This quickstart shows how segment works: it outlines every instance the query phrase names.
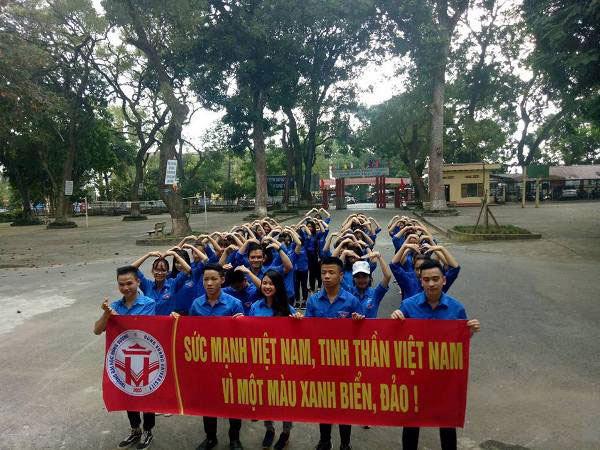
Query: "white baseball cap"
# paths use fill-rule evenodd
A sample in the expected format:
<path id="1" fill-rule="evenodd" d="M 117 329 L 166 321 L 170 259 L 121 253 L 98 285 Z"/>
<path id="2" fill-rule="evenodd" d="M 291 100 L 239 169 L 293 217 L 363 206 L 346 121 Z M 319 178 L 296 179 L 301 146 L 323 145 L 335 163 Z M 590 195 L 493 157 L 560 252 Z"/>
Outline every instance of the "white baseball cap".
<path id="1" fill-rule="evenodd" d="M 353 268 L 352 273 L 353 276 L 359 273 L 363 273 L 369 275 L 371 274 L 370 267 L 369 263 L 366 261 L 358 261 L 353 264 Z"/>

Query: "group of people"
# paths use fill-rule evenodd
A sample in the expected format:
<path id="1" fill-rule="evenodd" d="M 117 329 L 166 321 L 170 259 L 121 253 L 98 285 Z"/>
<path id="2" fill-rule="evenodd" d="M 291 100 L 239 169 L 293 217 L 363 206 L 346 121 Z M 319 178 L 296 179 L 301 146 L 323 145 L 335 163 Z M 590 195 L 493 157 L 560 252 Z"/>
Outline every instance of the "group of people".
<path id="1" fill-rule="evenodd" d="M 230 231 L 186 237 L 176 246 L 165 252 L 151 251 L 129 265 L 117 269 L 117 282 L 122 298 L 111 303 L 106 297 L 101 306 L 103 313 L 94 326 L 94 333 L 102 334 L 111 315 L 157 315 L 290 317 L 297 320 L 314 317 L 326 318 L 377 319 L 380 304 L 388 292 L 392 274 L 400 287 L 402 299 L 391 315 L 392 319 L 468 319 L 463 305 L 446 293 L 459 274 L 460 266 L 448 250 L 438 244 L 425 226 L 417 220 L 402 216 L 394 216 L 387 226 L 396 252 L 389 265 L 375 247 L 381 228 L 375 219 L 361 214 L 349 214 L 337 232 L 329 232 L 330 214 L 324 209 L 312 209 L 295 225 L 285 226 L 270 217 L 233 227 Z M 137 449 L 146 449 L 152 444 L 155 413 L 127 411 L 131 432 L 117 447 L 123 449 L 135 445 Z M 261 448 L 281 450 L 289 443 L 292 422 L 283 422 L 283 428 L 276 441 L 273 421 L 264 421 L 265 433 Z M 217 418 L 203 417 L 205 437 L 196 450 L 209 450 L 217 445 Z M 229 418 L 230 450 L 244 449 L 240 440 L 241 419 Z M 320 438 L 315 450 L 331 450 L 332 424 L 319 424 Z M 404 428 L 402 437 L 403 449 L 418 449 L 419 428 Z M 456 448 L 456 429 L 439 429 L 443 450 Z M 351 449 L 351 425 L 340 424 L 339 429 L 342 450 Z M 151 277 L 146 276 L 139 268 L 152 257 Z M 479 331 L 480 326 L 478 320 L 469 320 L 467 324 L 472 333 Z M 379 268 L 382 273 L 381 281 L 373 288 L 373 274 Z"/>

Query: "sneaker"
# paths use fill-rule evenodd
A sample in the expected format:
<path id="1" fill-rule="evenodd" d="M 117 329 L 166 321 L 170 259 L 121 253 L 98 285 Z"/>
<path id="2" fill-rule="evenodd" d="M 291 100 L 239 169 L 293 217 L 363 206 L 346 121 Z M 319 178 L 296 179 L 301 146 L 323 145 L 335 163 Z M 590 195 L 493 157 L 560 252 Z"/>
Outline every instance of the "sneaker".
<path id="1" fill-rule="evenodd" d="M 140 440 L 142 436 L 142 432 L 141 429 L 137 428 L 138 429 L 132 429 L 130 435 L 118 444 L 118 449 L 126 449 L 136 443 Z"/>
<path id="2" fill-rule="evenodd" d="M 139 442 L 136 447 L 136 449 L 141 450 L 146 449 L 150 447 L 153 439 L 153 435 L 151 431 L 144 431 L 142 436 Z"/>
<path id="3" fill-rule="evenodd" d="M 232 440 L 234 441 L 230 441 L 230 447 L 229 445 L 230 450 L 243 450 L 243 447 L 240 441 L 241 440 Z"/>
<path id="4" fill-rule="evenodd" d="M 371 427 L 367 425 L 362 426 L 363 429 L 371 429 Z"/>
<path id="5" fill-rule="evenodd" d="M 206 438 L 203 442 L 196 447 L 196 450 L 209 450 L 213 448 L 218 444 L 218 440 L 215 438 Z"/>
<path id="6" fill-rule="evenodd" d="M 274 446 L 274 450 L 282 450 L 287 446 L 289 439 L 290 434 L 286 432 L 282 432 Z"/>
<path id="7" fill-rule="evenodd" d="M 268 428 L 267 428 L 262 442 L 262 446 L 263 450 L 267 450 L 270 449 L 273 443 L 275 435 L 275 433 L 274 429 Z"/>
<path id="8" fill-rule="evenodd" d="M 331 450 L 332 448 L 331 442 L 329 441 L 319 441 L 319 442 L 316 447 L 315 450 Z"/>

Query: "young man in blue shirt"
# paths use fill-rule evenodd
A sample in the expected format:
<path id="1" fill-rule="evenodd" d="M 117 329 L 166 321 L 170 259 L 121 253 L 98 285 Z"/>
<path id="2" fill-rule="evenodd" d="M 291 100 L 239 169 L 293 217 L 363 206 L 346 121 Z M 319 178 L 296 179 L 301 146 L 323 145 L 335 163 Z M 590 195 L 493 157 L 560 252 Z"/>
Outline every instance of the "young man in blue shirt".
<path id="1" fill-rule="evenodd" d="M 109 306 L 108 299 L 105 297 L 101 307 L 103 314 L 95 323 L 94 328 L 94 334 L 99 335 L 105 331 L 109 318 L 113 315 L 155 315 L 155 301 L 152 299 L 143 295 L 139 292 L 140 282 L 137 273 L 137 268 L 133 266 L 125 266 L 117 269 L 117 278 L 118 288 L 123 297 L 119 300 L 112 302 Z M 131 426 L 131 434 L 119 443 L 117 448 L 122 449 L 128 448 L 137 443 L 136 449 L 145 449 L 149 447 L 153 439 L 152 430 L 155 424 L 155 414 L 151 412 L 143 412 L 143 434 L 140 428 L 141 421 L 140 412 L 136 411 L 127 411 L 127 415 Z"/>
<path id="2" fill-rule="evenodd" d="M 338 257 L 328 257 L 321 263 L 321 276 L 323 284 L 323 289 L 315 293 L 309 298 L 307 303 L 305 317 L 336 318 L 351 318 L 356 321 L 364 318 L 363 310 L 359 300 L 341 287 L 341 283 L 343 275 L 343 263 Z M 320 424 L 320 439 L 315 450 L 328 450 L 332 449 L 331 440 L 332 424 Z M 350 450 L 351 425 L 340 425 L 339 429 L 341 442 L 340 450 Z"/>
<path id="3" fill-rule="evenodd" d="M 203 279 L 205 294 L 194 300 L 189 312 L 189 316 L 222 316 L 239 317 L 243 316 L 243 308 L 239 299 L 227 294 L 221 289 L 224 282 L 224 270 L 220 265 L 214 264 L 206 264 L 204 268 Z M 197 450 L 208 450 L 213 448 L 218 444 L 217 435 L 217 418 L 213 417 L 203 417 L 204 428 L 206 435 L 205 439 L 197 448 Z M 230 450 L 244 450 L 239 438 L 241 426 L 241 419 L 236 419 L 230 418 L 229 438 L 230 440 Z M 172 314 L 176 316 L 177 312 Z"/>
<path id="4" fill-rule="evenodd" d="M 444 293 L 443 288 L 446 282 L 442 265 L 437 261 L 430 260 L 423 263 L 420 269 L 421 273 L 420 278 L 423 291 L 403 301 L 400 309 L 393 312 L 391 318 L 400 320 L 409 319 L 460 320 L 466 320 L 467 316 L 464 306 L 457 300 Z M 402 436 L 403 450 L 417 450 L 418 446 L 419 432 L 419 427 L 404 427 Z M 443 450 L 455 450 L 457 446 L 456 428 L 440 428 L 440 434 L 441 446 Z M 472 335 L 480 330 L 479 320 L 472 319 L 467 321 L 467 325 L 470 329 Z"/>

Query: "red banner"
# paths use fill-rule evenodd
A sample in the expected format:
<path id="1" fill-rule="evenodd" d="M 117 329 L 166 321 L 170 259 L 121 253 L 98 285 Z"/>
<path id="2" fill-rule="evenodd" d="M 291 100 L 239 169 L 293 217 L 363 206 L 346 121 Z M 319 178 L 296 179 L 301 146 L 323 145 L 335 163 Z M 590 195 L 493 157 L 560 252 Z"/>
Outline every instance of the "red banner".
<path id="1" fill-rule="evenodd" d="M 469 360 L 469 332 L 465 321 L 366 319 L 361 321 L 326 319 L 195 317 L 115 316 L 110 318 L 106 333 L 106 353 L 103 386 L 104 401 L 108 411 L 131 410 L 223 417 L 372 425 L 450 427 L 464 426 Z"/>

